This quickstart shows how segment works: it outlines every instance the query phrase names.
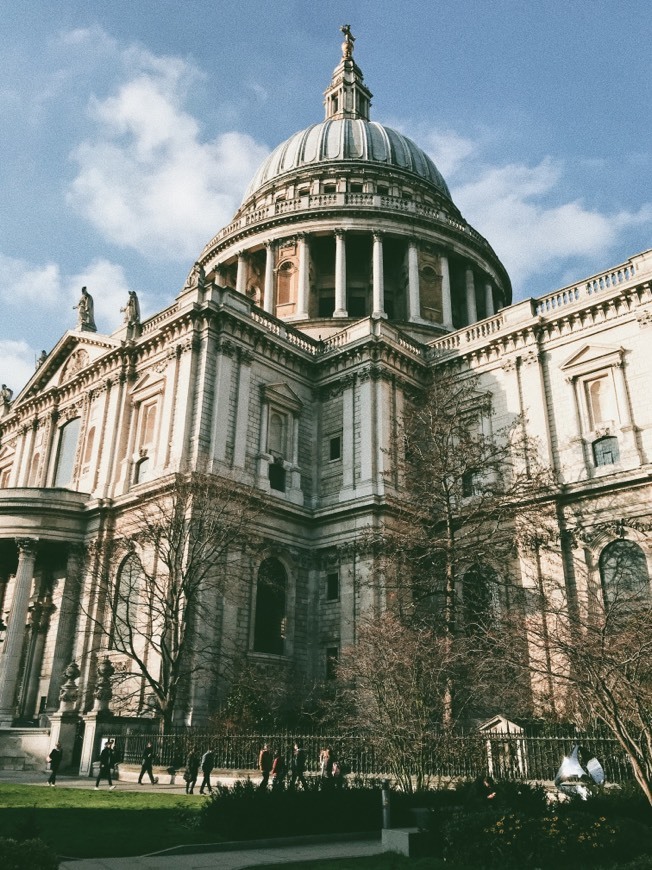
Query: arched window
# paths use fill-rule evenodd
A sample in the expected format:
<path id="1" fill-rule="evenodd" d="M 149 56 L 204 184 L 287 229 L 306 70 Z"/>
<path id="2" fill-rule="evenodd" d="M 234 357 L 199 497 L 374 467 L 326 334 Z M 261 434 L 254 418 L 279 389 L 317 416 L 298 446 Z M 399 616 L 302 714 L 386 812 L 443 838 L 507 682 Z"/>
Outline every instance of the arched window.
<path id="1" fill-rule="evenodd" d="M 465 574 L 463 580 L 463 608 L 465 628 L 468 634 L 474 634 L 483 630 L 490 626 L 494 619 L 496 611 L 496 573 L 488 566 L 474 565 Z"/>
<path id="2" fill-rule="evenodd" d="M 280 265 L 278 270 L 277 287 L 277 304 L 282 305 L 290 303 L 293 297 L 293 285 L 294 267 L 291 262 L 287 261 Z"/>
<path id="3" fill-rule="evenodd" d="M 285 455 L 285 440 L 284 436 L 285 430 L 285 421 L 282 415 L 276 412 L 270 413 L 268 436 L 268 448 L 270 453 L 280 455 Z"/>
<path id="4" fill-rule="evenodd" d="M 136 463 L 134 471 L 134 484 L 141 483 L 147 479 L 150 465 L 150 458 L 146 456 Z"/>
<path id="5" fill-rule="evenodd" d="M 641 602 L 649 597 L 650 591 L 650 581 L 646 558 L 645 554 L 639 545 L 632 541 L 624 540 L 617 540 L 606 546 L 601 553 L 599 563 L 601 580 L 605 606 L 610 607 L 617 605 L 625 606 L 633 602 Z"/>
<path id="6" fill-rule="evenodd" d="M 74 418 L 64 425 L 60 431 L 53 487 L 68 487 L 72 482 L 74 467 L 74 463 L 80 430 L 80 418 Z"/>
<path id="7" fill-rule="evenodd" d="M 116 575 L 115 587 L 112 605 L 111 622 L 111 633 L 108 646 L 113 649 L 122 650 L 129 649 L 133 635 L 137 627 L 137 617 L 139 594 L 142 583 L 143 571 L 139 558 L 133 553 L 123 561 Z"/>
<path id="8" fill-rule="evenodd" d="M 282 564 L 276 558 L 268 558 L 261 563 L 258 574 L 255 616 L 254 641 L 254 651 L 264 653 L 283 655 L 284 649 L 286 622 L 286 602 L 287 574 Z"/>

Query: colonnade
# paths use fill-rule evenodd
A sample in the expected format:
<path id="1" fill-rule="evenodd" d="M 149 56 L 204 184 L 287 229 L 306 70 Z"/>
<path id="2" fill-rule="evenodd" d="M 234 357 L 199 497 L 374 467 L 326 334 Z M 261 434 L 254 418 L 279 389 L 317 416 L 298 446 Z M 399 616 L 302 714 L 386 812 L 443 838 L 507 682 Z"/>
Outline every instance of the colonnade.
<path id="1" fill-rule="evenodd" d="M 75 627 L 78 615 L 76 605 L 79 580 L 79 557 L 75 547 L 69 551 L 63 584 L 57 595 L 57 607 L 52 603 L 54 589 L 39 589 L 37 560 L 39 553 L 39 539 L 30 537 L 16 538 L 18 559 L 12 587 L 11 605 L 0 649 L 0 727 L 10 727 L 18 716 L 31 720 L 37 713 L 39 684 L 43 674 L 44 654 L 47 634 L 53 627 L 50 617 L 57 611 L 56 636 L 49 665 L 51 676 L 47 694 L 45 710 L 50 713 L 58 708 L 60 683 L 64 669 L 71 661 L 74 650 Z"/>
<path id="2" fill-rule="evenodd" d="M 335 249 L 334 276 L 335 294 L 333 318 L 345 318 L 349 316 L 347 309 L 347 264 L 346 231 L 337 228 L 334 232 Z M 309 319 L 310 267 L 309 234 L 301 233 L 293 237 L 297 241 L 298 257 L 298 274 L 296 304 L 293 320 Z M 372 318 L 385 318 L 385 294 L 383 232 L 373 230 L 372 267 Z M 409 238 L 407 246 L 408 297 L 407 304 L 408 322 L 424 322 L 421 315 L 419 245 L 417 238 Z M 273 315 L 275 307 L 276 250 L 279 241 L 267 240 L 265 244 L 264 290 L 262 296 L 262 308 Z M 440 253 L 442 309 L 442 325 L 450 330 L 454 330 L 449 257 Z M 475 323 L 478 319 L 476 299 L 476 272 L 470 267 L 466 268 L 466 311 L 468 324 Z M 248 265 L 249 252 L 242 251 L 237 254 L 236 291 L 245 294 L 247 287 Z M 492 317 L 495 311 L 492 283 L 485 281 L 482 288 L 484 294 L 485 316 Z"/>

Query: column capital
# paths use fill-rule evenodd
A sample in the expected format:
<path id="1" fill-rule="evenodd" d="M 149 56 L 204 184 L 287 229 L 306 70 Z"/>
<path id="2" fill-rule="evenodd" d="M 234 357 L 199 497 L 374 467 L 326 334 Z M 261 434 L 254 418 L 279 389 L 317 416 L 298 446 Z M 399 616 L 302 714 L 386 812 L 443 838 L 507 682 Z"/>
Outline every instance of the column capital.
<path id="1" fill-rule="evenodd" d="M 338 238 L 342 239 L 346 236 L 346 232 L 343 228 L 338 228 L 333 231 L 335 237 Z"/>
<path id="2" fill-rule="evenodd" d="M 378 241 L 382 242 L 383 238 L 385 234 L 383 231 L 378 230 L 374 230 L 372 234 L 373 236 L 374 241 Z"/>
<path id="3" fill-rule="evenodd" d="M 38 547 L 39 539 L 35 538 L 23 537 L 25 538 L 16 538 L 15 541 L 20 554 L 28 557 L 36 555 Z"/>
<path id="4" fill-rule="evenodd" d="M 273 239 L 265 239 L 264 244 L 265 248 L 270 249 L 274 249 L 276 245 L 277 240 Z"/>

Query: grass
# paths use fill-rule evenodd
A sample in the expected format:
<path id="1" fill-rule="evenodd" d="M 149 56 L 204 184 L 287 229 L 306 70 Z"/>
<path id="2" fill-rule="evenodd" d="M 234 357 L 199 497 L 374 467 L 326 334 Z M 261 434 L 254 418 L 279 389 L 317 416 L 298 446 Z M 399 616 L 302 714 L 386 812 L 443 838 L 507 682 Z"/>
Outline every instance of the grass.
<path id="1" fill-rule="evenodd" d="M 38 786 L 2 783 L 0 787 L 0 836 L 25 838 L 38 837 L 44 840 L 62 857 L 114 857 L 146 854 L 177 845 L 219 841 L 194 825 L 203 800 L 190 799 L 183 795 L 127 792 L 71 788 L 48 789 Z"/>

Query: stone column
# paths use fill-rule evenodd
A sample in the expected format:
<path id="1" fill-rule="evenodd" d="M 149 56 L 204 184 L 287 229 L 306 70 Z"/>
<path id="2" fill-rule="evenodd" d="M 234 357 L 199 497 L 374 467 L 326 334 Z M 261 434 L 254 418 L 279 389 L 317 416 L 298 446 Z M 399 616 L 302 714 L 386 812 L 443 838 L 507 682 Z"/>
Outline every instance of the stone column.
<path id="1" fill-rule="evenodd" d="M 468 324 L 470 325 L 478 321 L 475 294 L 475 286 L 473 270 L 471 268 L 467 268 L 466 273 L 466 297 L 467 319 Z"/>
<path id="2" fill-rule="evenodd" d="M 5 637 L 0 656 L 0 727 L 11 727 L 15 716 L 15 697 L 24 641 L 37 549 L 37 540 L 30 538 L 17 539 L 19 555 L 15 579 L 15 589 Z"/>
<path id="3" fill-rule="evenodd" d="M 59 680 L 64 672 L 64 668 L 70 663 L 73 655 L 78 604 L 80 596 L 82 561 L 82 555 L 81 548 L 73 545 L 68 556 L 66 568 L 66 573 L 61 594 L 55 644 L 52 659 L 50 683 L 47 697 L 46 710 L 48 714 L 56 710 L 59 703 Z"/>
<path id="4" fill-rule="evenodd" d="M 485 299 L 486 317 L 492 317 L 495 312 L 493 298 L 493 293 L 492 286 L 488 281 L 485 285 Z"/>
<path id="5" fill-rule="evenodd" d="M 275 247 L 272 241 L 265 242 L 266 250 L 266 258 L 264 284 L 264 288 L 263 307 L 266 312 L 270 313 L 274 313 L 274 277 L 275 255 Z"/>
<path id="6" fill-rule="evenodd" d="M 335 230 L 335 310 L 332 317 L 348 317 L 346 302 L 346 258 L 345 235 L 343 230 Z"/>
<path id="7" fill-rule="evenodd" d="M 408 247 L 408 321 L 413 322 L 421 320 L 420 298 L 419 275 L 418 248 L 416 239 L 410 239 Z"/>
<path id="8" fill-rule="evenodd" d="M 246 294 L 247 262 L 247 258 L 246 253 L 242 252 L 238 254 L 236 280 L 236 291 L 244 295 Z"/>
<path id="9" fill-rule="evenodd" d="M 306 234 L 300 234 L 298 240 L 299 261 L 298 280 L 298 298 L 296 315 L 298 319 L 305 319 L 309 317 L 308 308 L 309 286 L 309 248 Z"/>
<path id="10" fill-rule="evenodd" d="M 443 325 L 450 330 L 454 330 L 452 311 L 452 303 L 451 292 L 450 273 L 448 257 L 441 255 L 442 282 L 442 311 Z"/>
<path id="11" fill-rule="evenodd" d="M 372 317 L 377 319 L 382 318 L 387 318 L 384 308 L 384 282 L 383 259 L 383 246 L 382 233 L 378 232 L 373 232 L 373 256 L 372 260 L 373 270 L 373 306 Z"/>
<path id="12" fill-rule="evenodd" d="M 28 720 L 35 719 L 38 711 L 38 694 L 42 668 L 44 651 L 52 613 L 54 609 L 51 599 L 47 596 L 32 607 L 30 614 L 30 634 L 29 649 L 23 669 L 22 687 L 18 707 L 19 716 L 23 719 Z"/>

